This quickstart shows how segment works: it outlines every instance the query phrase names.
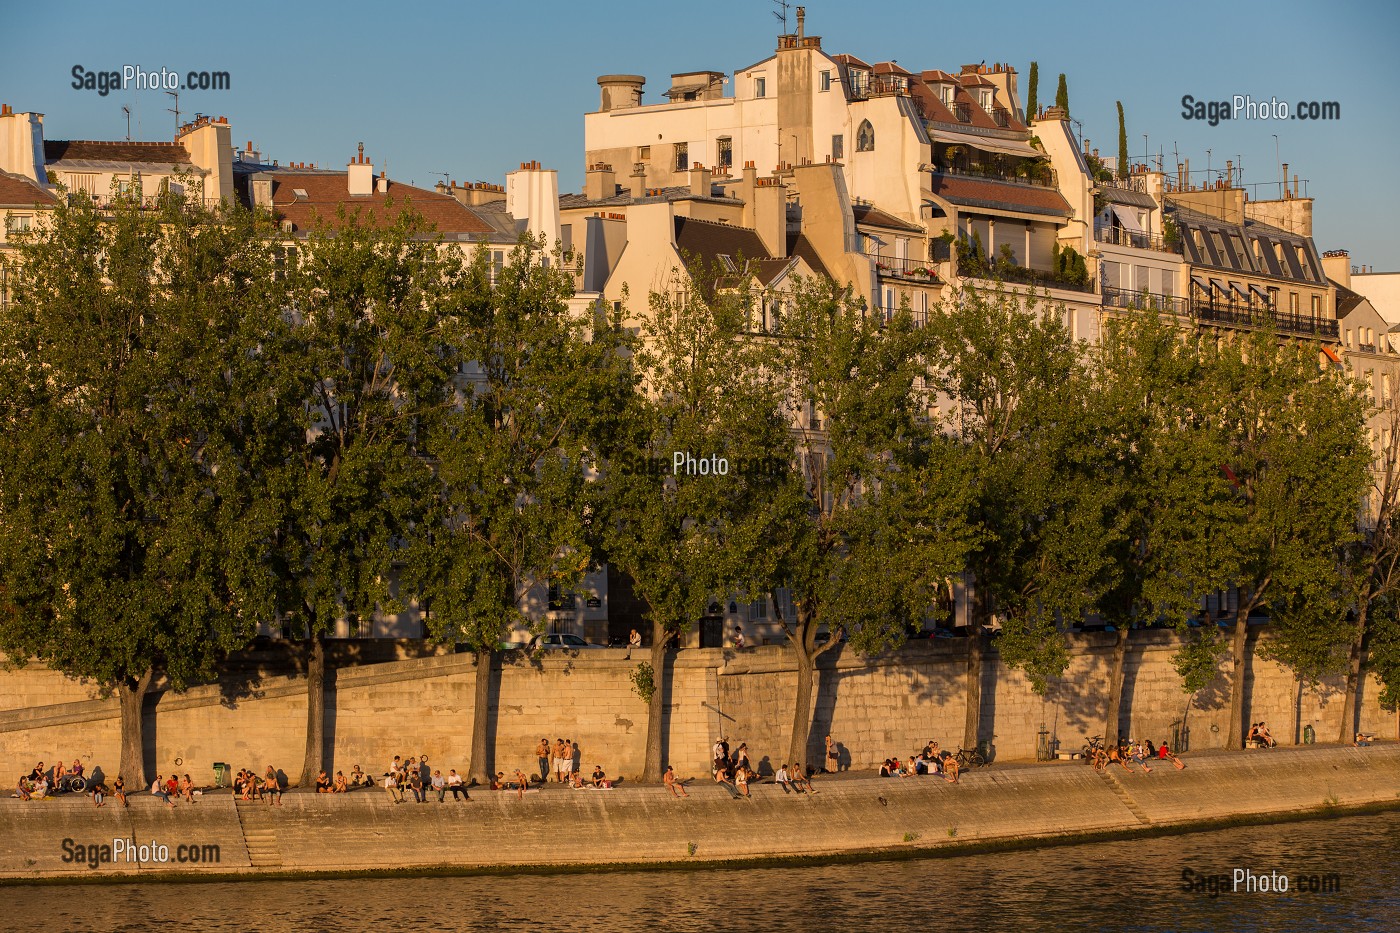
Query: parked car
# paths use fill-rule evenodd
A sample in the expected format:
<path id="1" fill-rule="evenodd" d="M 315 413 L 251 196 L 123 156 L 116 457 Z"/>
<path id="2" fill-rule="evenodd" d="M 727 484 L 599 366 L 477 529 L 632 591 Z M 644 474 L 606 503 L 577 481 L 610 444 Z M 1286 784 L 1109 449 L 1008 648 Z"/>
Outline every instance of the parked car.
<path id="1" fill-rule="evenodd" d="M 529 641 L 529 649 L 534 650 L 567 650 L 598 649 L 604 646 L 592 644 L 577 635 L 569 633 L 548 633 L 535 636 Z"/>

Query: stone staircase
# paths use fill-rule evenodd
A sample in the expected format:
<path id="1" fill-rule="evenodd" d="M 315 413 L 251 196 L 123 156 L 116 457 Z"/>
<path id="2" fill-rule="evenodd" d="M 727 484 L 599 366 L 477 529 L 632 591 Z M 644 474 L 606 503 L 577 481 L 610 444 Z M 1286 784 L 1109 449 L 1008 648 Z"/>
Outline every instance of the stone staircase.
<path id="1" fill-rule="evenodd" d="M 1152 825 L 1152 821 L 1122 785 L 1116 774 L 1112 773 L 1112 769 L 1118 765 L 1111 764 L 1102 771 L 1097 772 L 1102 779 L 1106 782 L 1114 793 L 1141 824 L 1146 825 Z"/>
<path id="2" fill-rule="evenodd" d="M 277 832 L 277 813 L 263 801 L 238 799 L 235 804 L 251 866 L 255 868 L 270 868 L 281 867 L 283 863 Z"/>

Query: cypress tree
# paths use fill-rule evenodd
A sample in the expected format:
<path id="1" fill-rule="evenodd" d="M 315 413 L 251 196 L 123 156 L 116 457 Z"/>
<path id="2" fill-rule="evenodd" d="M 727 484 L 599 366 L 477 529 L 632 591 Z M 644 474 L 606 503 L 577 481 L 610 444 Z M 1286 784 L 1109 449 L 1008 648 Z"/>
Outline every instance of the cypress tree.
<path id="1" fill-rule="evenodd" d="M 1030 64 L 1028 84 L 1028 93 L 1026 107 L 1026 115 L 1028 119 L 1033 119 L 1038 110 L 1038 63 L 1033 60 Z"/>
<path id="2" fill-rule="evenodd" d="M 1128 146 L 1123 106 L 1121 101 L 1117 101 L 1118 119 L 1118 160 L 1117 171 L 1120 178 L 1126 178 L 1129 173 Z"/>
<path id="3" fill-rule="evenodd" d="M 1058 83 L 1056 94 L 1055 105 L 1063 110 L 1067 118 L 1069 114 L 1069 107 L 1066 77 L 1064 73 L 1060 73 Z"/>

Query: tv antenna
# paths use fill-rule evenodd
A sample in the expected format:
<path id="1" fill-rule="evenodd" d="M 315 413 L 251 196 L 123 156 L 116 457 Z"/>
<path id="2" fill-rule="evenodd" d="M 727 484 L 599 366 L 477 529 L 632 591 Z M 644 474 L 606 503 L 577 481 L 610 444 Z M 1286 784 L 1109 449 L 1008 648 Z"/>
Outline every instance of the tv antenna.
<path id="1" fill-rule="evenodd" d="M 129 106 L 123 105 L 122 109 L 125 115 L 127 128 L 126 129 L 126 141 L 131 141 L 130 125 L 131 115 L 131 111 Z"/>
<path id="2" fill-rule="evenodd" d="M 786 0 L 771 0 L 772 4 L 779 9 L 772 10 L 772 14 L 782 25 L 782 35 L 788 35 L 788 11 L 791 4 Z"/>
<path id="3" fill-rule="evenodd" d="M 179 96 L 177 91 L 166 91 L 167 96 L 171 96 L 174 101 L 174 108 L 167 108 L 167 112 L 171 112 L 175 115 L 176 131 L 178 133 L 180 129 L 180 118 L 181 112 L 178 106 L 178 100 Z"/>
<path id="4" fill-rule="evenodd" d="M 430 172 L 430 174 L 441 177 L 443 180 L 443 184 L 445 185 L 449 184 L 450 178 L 450 173 L 442 172 Z"/>

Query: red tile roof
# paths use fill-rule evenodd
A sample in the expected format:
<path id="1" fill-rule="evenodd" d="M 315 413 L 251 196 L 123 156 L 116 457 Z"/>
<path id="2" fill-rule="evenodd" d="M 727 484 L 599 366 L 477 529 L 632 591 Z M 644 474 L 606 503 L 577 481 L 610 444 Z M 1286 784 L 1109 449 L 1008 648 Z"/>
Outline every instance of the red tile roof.
<path id="1" fill-rule="evenodd" d="M 376 192 L 370 195 L 353 197 L 348 194 L 347 172 L 274 170 L 267 173 L 273 177 L 273 207 L 279 220 L 290 220 L 299 231 L 311 230 L 318 220 L 334 225 L 340 205 L 344 205 L 347 213 L 365 212 L 375 225 L 383 227 L 391 225 L 406 207 L 420 214 L 441 234 L 489 234 L 495 229 L 454 197 L 391 181 L 387 193 Z M 296 188 L 306 192 L 305 198 L 296 195 Z M 390 198 L 393 202 L 392 209 L 385 210 Z"/>
<path id="2" fill-rule="evenodd" d="M 851 55 L 845 53 L 832 56 L 834 60 L 849 67 L 854 67 L 859 69 L 870 70 L 871 66 L 863 61 Z"/>
<path id="3" fill-rule="evenodd" d="M 37 205 L 50 206 L 57 204 L 57 198 L 50 192 L 39 187 L 33 180 L 11 173 L 0 171 L 0 206 L 17 208 L 22 207 L 32 207 Z"/>
<path id="4" fill-rule="evenodd" d="M 897 230 L 922 233 L 924 229 L 905 220 L 899 218 L 879 208 L 869 204 L 858 203 L 853 205 L 854 223 Z"/>
<path id="5" fill-rule="evenodd" d="M 904 76 L 913 77 L 913 73 L 898 65 L 896 62 L 890 61 L 878 63 L 874 66 L 873 72 L 877 74 L 892 74 Z"/>
<path id="6" fill-rule="evenodd" d="M 957 78 L 949 73 L 941 70 L 923 71 L 920 76 L 923 81 L 931 83 L 939 82 L 950 83 L 957 83 Z"/>
<path id="7" fill-rule="evenodd" d="M 45 162 L 50 163 L 75 160 L 156 163 L 191 163 L 190 155 L 181 142 L 165 142 L 93 141 L 86 140 L 44 140 Z"/>
<path id="8" fill-rule="evenodd" d="M 1072 212 L 1067 201 L 1054 189 L 1004 183 L 980 178 L 933 174 L 931 178 L 931 193 L 961 206 L 995 208 L 1040 214 L 1069 216 Z"/>

